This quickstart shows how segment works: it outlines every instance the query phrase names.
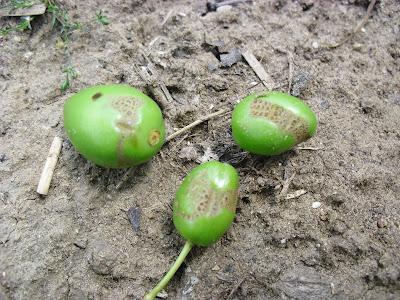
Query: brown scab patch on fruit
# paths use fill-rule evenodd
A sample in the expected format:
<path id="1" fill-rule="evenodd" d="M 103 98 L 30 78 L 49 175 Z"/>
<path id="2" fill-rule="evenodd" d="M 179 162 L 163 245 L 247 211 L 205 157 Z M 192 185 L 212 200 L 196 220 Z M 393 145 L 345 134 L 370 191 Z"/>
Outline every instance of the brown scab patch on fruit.
<path id="1" fill-rule="evenodd" d="M 193 212 L 189 214 L 178 210 L 178 215 L 187 220 L 188 221 L 193 221 L 200 217 L 211 217 L 220 214 L 224 208 L 234 213 L 236 212 L 237 196 L 237 190 L 221 191 L 213 188 L 211 180 L 208 180 L 206 170 L 197 174 L 195 178 L 192 179 L 191 186 L 188 190 L 187 196 L 193 203 Z"/>
<path id="2" fill-rule="evenodd" d="M 160 140 L 161 135 L 159 131 L 157 130 L 152 130 L 149 135 L 148 140 L 148 142 L 150 146 L 154 146 L 158 144 Z"/>
<path id="3" fill-rule="evenodd" d="M 111 106 L 122 114 L 122 116 L 129 117 L 134 117 L 137 112 L 138 108 L 140 107 L 142 103 L 141 99 L 130 96 L 123 96 L 115 98 L 112 102 Z"/>
<path id="4" fill-rule="evenodd" d="M 279 105 L 275 104 L 259 99 L 255 99 L 250 106 L 250 115 L 254 117 L 258 117 L 266 119 L 274 123 L 283 131 L 288 134 L 292 135 L 295 139 L 297 144 L 309 138 L 309 131 L 308 133 L 309 126 L 307 122 L 302 118 L 297 116 L 292 112 Z"/>
<path id="5" fill-rule="evenodd" d="M 96 93 L 92 96 L 92 100 L 95 101 L 99 99 L 102 95 L 102 93 L 98 92 Z"/>

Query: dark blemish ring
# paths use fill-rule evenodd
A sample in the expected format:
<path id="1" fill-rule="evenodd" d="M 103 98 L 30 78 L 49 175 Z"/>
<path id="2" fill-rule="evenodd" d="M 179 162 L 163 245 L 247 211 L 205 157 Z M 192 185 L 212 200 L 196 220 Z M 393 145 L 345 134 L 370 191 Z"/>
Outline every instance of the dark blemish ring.
<path id="1" fill-rule="evenodd" d="M 92 100 L 95 101 L 101 97 L 102 95 L 102 93 L 98 92 L 99 93 L 95 93 L 92 97 Z"/>

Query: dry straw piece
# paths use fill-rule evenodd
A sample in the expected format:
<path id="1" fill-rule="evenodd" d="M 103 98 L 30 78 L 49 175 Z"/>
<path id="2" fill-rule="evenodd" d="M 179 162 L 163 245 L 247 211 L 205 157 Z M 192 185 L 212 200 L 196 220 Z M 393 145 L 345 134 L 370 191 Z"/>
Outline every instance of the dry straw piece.
<path id="1" fill-rule="evenodd" d="M 37 189 L 37 193 L 41 194 L 42 195 L 47 195 L 49 190 L 50 185 L 54 170 L 61 150 L 62 144 L 62 139 L 57 136 L 55 136 L 51 145 L 47 159 L 41 175 Z"/>

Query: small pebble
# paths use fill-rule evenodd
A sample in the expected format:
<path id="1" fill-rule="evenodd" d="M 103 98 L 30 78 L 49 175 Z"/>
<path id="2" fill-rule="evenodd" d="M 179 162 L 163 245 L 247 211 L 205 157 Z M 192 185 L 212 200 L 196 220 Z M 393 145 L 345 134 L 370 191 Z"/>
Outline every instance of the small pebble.
<path id="1" fill-rule="evenodd" d="M 317 201 L 316 201 L 312 203 L 312 208 L 316 209 L 320 207 L 321 207 L 321 202 Z"/>
<path id="2" fill-rule="evenodd" d="M 199 278 L 196 276 L 191 276 L 190 281 L 192 285 L 195 285 L 199 283 Z"/>
<path id="3" fill-rule="evenodd" d="M 353 46 L 353 50 L 358 51 L 358 52 L 362 50 L 363 45 L 359 43 L 354 43 Z"/>
<path id="4" fill-rule="evenodd" d="M 312 43 L 312 47 L 316 49 L 319 48 L 319 43 L 315 41 Z"/>
<path id="5" fill-rule="evenodd" d="M 157 298 L 165 299 L 168 298 L 168 293 L 164 290 L 161 291 L 161 292 L 157 294 Z"/>
<path id="6" fill-rule="evenodd" d="M 378 228 L 386 228 L 388 224 L 387 225 L 387 221 L 383 218 L 380 218 L 377 220 L 377 224 Z"/>
<path id="7" fill-rule="evenodd" d="M 33 52 L 29 51 L 30 52 L 26 52 L 24 55 L 25 60 L 28 61 L 32 58 L 33 54 Z"/>
<path id="8" fill-rule="evenodd" d="M 13 42 L 18 42 L 16 43 L 21 42 L 21 40 L 22 40 L 20 36 L 14 36 L 13 40 L 15 41 Z"/>
<path id="9" fill-rule="evenodd" d="M 215 265 L 212 269 L 212 271 L 219 271 L 220 269 L 221 268 L 217 265 Z"/>
<path id="10" fill-rule="evenodd" d="M 219 12 L 230 11 L 232 8 L 232 6 L 228 5 L 222 5 L 224 6 L 217 7 L 216 11 Z"/>

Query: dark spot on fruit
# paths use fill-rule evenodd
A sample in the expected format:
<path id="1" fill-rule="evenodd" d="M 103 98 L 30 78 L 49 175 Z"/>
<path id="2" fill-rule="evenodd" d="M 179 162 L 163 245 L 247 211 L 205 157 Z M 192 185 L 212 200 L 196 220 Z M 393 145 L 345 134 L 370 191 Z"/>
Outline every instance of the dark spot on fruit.
<path id="1" fill-rule="evenodd" d="M 151 146 L 155 146 L 160 140 L 161 135 L 159 131 L 157 130 L 152 130 L 149 135 L 148 140 L 149 145 Z"/>
<path id="2" fill-rule="evenodd" d="M 92 97 L 92 100 L 95 101 L 101 97 L 102 95 L 102 93 L 98 92 L 99 93 L 95 93 Z"/>

